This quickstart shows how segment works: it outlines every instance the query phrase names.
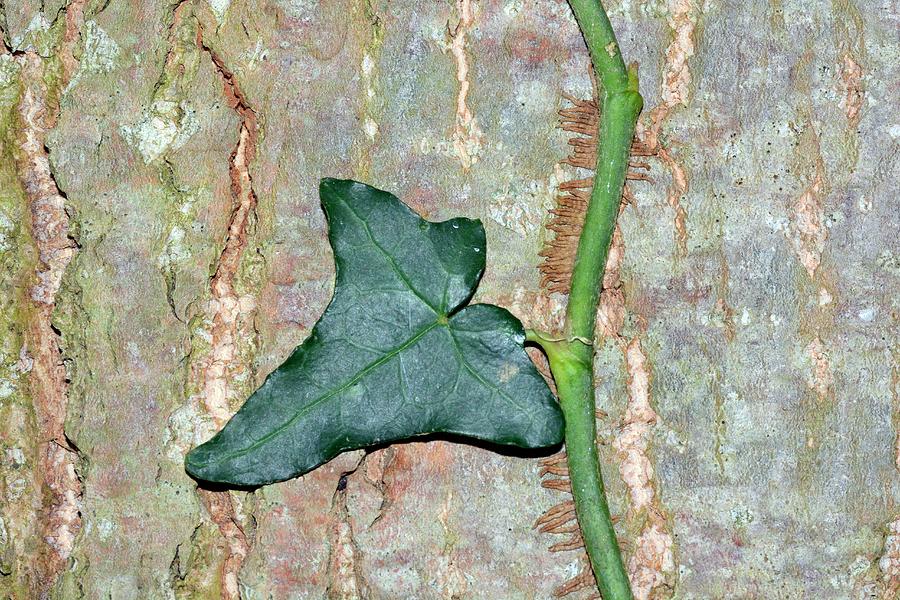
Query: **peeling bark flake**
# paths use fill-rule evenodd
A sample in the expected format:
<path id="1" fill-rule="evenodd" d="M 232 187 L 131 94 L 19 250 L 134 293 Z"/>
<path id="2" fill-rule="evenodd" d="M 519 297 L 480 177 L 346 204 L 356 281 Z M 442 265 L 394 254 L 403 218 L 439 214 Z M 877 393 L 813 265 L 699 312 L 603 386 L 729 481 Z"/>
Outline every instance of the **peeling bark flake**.
<path id="1" fill-rule="evenodd" d="M 657 422 L 657 416 L 650 403 L 650 375 L 645 355 L 638 339 L 634 338 L 625 349 L 626 364 L 629 377 L 628 386 L 629 399 L 622 427 L 613 444 L 620 457 L 620 472 L 627 487 L 630 499 L 630 510 L 635 513 L 651 505 L 654 499 L 655 492 L 653 484 L 653 467 L 646 453 L 652 426 Z"/>
<path id="2" fill-rule="evenodd" d="M 824 190 L 824 165 L 821 157 L 819 157 L 814 178 L 807 188 L 801 193 L 791 208 L 791 225 L 789 229 L 790 241 L 795 254 L 800 262 L 805 268 L 811 279 L 815 278 L 815 274 L 820 264 L 823 251 L 828 232 L 825 226 L 823 202 Z"/>
<path id="3" fill-rule="evenodd" d="M 668 0 L 668 24 L 674 36 L 666 51 L 663 72 L 661 93 L 662 101 L 648 113 L 649 122 L 646 127 L 638 124 L 638 137 L 649 149 L 658 153 L 661 160 L 671 173 L 672 183 L 667 192 L 667 201 L 674 211 L 674 222 L 676 247 L 680 255 L 686 254 L 688 236 L 686 228 L 686 211 L 681 204 L 681 200 L 687 192 L 688 184 L 686 173 L 680 162 L 666 149 L 661 147 L 659 136 L 661 129 L 671 113 L 677 106 L 688 106 L 693 79 L 688 60 L 695 54 L 695 41 L 696 23 L 701 11 L 695 0 Z"/>
<path id="4" fill-rule="evenodd" d="M 833 379 L 830 364 L 824 344 L 818 336 L 814 340 L 807 345 L 806 350 L 810 357 L 813 366 L 813 370 L 809 385 L 811 389 L 815 391 L 819 400 L 824 400 L 828 397 L 833 384 Z"/>
<path id="5" fill-rule="evenodd" d="M 859 124 L 860 114 L 864 99 L 863 78 L 863 69 L 848 50 L 843 55 L 840 67 L 840 77 L 844 93 L 841 104 L 850 126 L 855 127 Z"/>

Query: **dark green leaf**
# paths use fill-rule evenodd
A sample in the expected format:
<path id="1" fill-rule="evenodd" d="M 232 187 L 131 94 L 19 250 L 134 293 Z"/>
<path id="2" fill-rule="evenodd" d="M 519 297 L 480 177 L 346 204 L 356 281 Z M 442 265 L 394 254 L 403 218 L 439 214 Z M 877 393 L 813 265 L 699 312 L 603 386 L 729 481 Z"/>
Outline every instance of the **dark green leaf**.
<path id="1" fill-rule="evenodd" d="M 561 443 L 564 423 L 555 399 L 523 350 L 524 332 L 521 323 L 502 307 L 480 304 L 467 306 L 485 266 L 485 233 L 479 221 L 460 218 L 440 223 L 426 222 L 392 195 L 357 182 L 323 179 L 319 192 L 327 217 L 337 271 L 334 298 L 306 341 L 272 374 L 216 436 L 187 455 L 186 470 L 197 479 L 239 485 L 259 485 L 292 478 L 312 470 L 344 451 L 436 432 L 458 434 L 500 444 L 534 448 Z"/>

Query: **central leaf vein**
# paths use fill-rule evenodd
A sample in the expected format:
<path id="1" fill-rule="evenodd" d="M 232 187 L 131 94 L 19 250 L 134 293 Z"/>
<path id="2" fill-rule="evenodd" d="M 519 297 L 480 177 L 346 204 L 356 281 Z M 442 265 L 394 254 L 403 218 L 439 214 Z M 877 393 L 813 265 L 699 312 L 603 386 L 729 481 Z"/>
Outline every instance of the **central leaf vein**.
<path id="1" fill-rule="evenodd" d="M 412 293 L 435 313 L 440 315 L 440 311 L 427 300 L 413 285 L 406 275 L 400 268 L 395 259 L 376 239 L 367 221 L 360 216 L 348 202 L 341 198 L 341 200 L 350 212 L 362 225 L 371 242 L 388 261 L 393 271 L 397 274 Z"/>
<path id="2" fill-rule="evenodd" d="M 320 396 L 293 415 L 290 419 L 247 447 L 228 454 L 229 459 L 242 456 L 260 447 L 286 430 L 295 422 L 317 406 L 346 390 L 357 383 L 372 371 L 398 355 L 405 350 L 412 346 L 433 329 L 438 326 L 438 322 L 434 321 L 419 331 L 398 346 L 388 351 L 380 358 L 363 367 L 357 374 L 345 383 Z"/>

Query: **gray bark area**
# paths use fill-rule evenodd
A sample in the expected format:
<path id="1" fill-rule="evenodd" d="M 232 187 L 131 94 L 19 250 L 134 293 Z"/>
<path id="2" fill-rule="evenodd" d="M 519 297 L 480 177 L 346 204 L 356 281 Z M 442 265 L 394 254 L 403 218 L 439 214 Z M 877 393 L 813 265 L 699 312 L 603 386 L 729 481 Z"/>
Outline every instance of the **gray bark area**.
<path id="1" fill-rule="evenodd" d="M 309 332 L 331 296 L 333 267 L 316 190 L 320 176 L 356 178 L 393 192 L 432 221 L 460 215 L 482 219 L 488 235 L 488 267 L 476 299 L 501 304 L 531 327 L 559 326 L 566 297 L 540 291 L 538 257 L 559 182 L 588 175 L 563 164 L 569 135 L 556 127 L 564 93 L 591 96 L 588 56 L 566 2 L 527 0 L 431 2 L 369 0 L 50 2 L 11 0 L 0 3 L 5 47 L 0 63 L 0 280 L 0 454 L 0 591 L 4 598 L 408 598 L 544 599 L 583 567 L 581 551 L 548 552 L 559 538 L 534 531 L 534 520 L 567 495 L 540 487 L 538 461 L 443 441 L 402 444 L 366 455 L 352 452 L 299 479 L 249 492 L 200 492 L 183 471 L 183 454 L 217 429 L 216 411 L 233 411 Z M 639 133 L 658 149 L 649 159 L 652 181 L 629 184 L 635 200 L 622 209 L 597 343 L 599 441 L 610 498 L 638 598 L 895 598 L 900 586 L 898 303 L 900 299 L 898 208 L 900 8 L 895 1 L 811 0 L 622 0 L 607 3 L 625 58 L 639 62 L 645 109 Z M 53 264 L 43 252 L 49 229 L 35 187 L 43 151 L 66 210 L 57 214 L 78 246 L 71 260 Z M 54 267 L 63 279 L 47 305 L 33 295 Z M 65 382 L 41 374 L 56 358 L 65 366 Z M 34 348 L 42 330 L 57 342 L 44 354 Z M 30 105 L 48 127 L 36 129 L 25 113 Z"/>

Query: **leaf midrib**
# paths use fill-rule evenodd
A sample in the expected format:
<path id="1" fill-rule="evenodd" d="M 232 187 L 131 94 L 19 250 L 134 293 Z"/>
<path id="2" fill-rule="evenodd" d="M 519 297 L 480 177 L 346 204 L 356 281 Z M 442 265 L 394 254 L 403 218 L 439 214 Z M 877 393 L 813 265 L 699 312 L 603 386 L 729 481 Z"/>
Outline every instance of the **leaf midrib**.
<path id="1" fill-rule="evenodd" d="M 343 197 L 338 196 L 339 200 L 346 206 L 349 211 L 362 225 L 371 242 L 388 261 L 393 271 L 398 275 L 409 290 L 416 297 L 436 314 L 440 314 L 442 312 L 425 298 L 413 285 L 405 273 L 396 262 L 395 257 L 391 254 L 378 242 L 371 229 L 367 221 L 358 214 L 350 203 L 346 201 Z"/>
<path id="2" fill-rule="evenodd" d="M 359 382 L 364 377 L 373 370 L 389 361 L 416 343 L 429 332 L 441 323 L 436 320 L 420 330 L 401 344 L 385 353 L 385 355 L 362 368 L 355 376 L 340 386 L 320 396 L 293 415 L 290 419 L 267 434 L 246 448 L 230 453 L 220 458 L 218 462 L 243 456 L 266 444 L 286 430 L 295 422 L 314 408 Z"/>

